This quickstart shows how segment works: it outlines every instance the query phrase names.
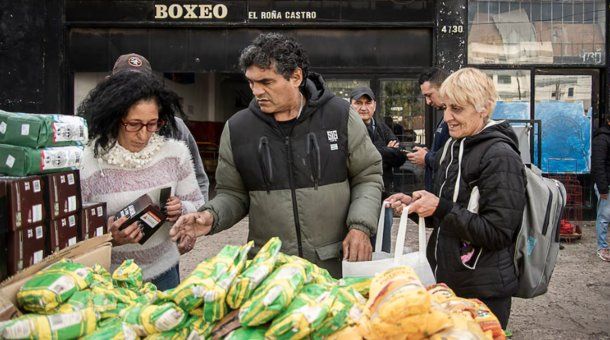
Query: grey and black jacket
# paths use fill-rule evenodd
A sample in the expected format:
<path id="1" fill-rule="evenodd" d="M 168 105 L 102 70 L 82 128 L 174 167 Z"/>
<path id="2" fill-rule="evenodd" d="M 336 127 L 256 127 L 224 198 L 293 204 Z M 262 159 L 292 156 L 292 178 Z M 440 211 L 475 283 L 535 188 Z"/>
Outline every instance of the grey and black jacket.
<path id="1" fill-rule="evenodd" d="M 256 252 L 270 237 L 279 236 L 282 241 L 282 252 L 301 256 L 327 269 L 335 276 L 340 275 L 340 256 L 341 244 L 349 229 L 358 229 L 370 235 L 375 234 L 381 201 L 382 181 L 381 157 L 371 142 L 361 119 L 345 100 L 334 96 L 325 86 L 320 75 L 311 74 L 303 90 L 306 100 L 306 104 L 291 130 L 285 133 L 272 116 L 262 112 L 254 99 L 246 109 L 232 116 L 225 125 L 221 138 L 219 162 L 216 174 L 218 195 L 201 209 L 210 210 L 214 216 L 213 232 L 217 232 L 231 227 L 249 213 L 249 240 L 254 240 Z"/>
<path id="2" fill-rule="evenodd" d="M 517 137 L 508 123 L 491 121 L 480 133 L 457 140 L 449 138 L 446 149 L 441 149 L 437 155 L 437 169 L 433 192 L 441 199 L 432 219 L 433 232 L 427 246 L 427 255 L 438 282 L 444 282 L 460 296 L 481 298 L 510 297 L 515 293 L 518 287 L 517 274 L 513 262 L 515 236 L 521 224 L 523 211 L 526 199 L 526 178 L 524 166 L 519 155 Z M 478 213 L 474 213 L 468 210 L 471 192 L 476 185 L 480 193 Z M 464 261 L 465 240 L 475 250 L 469 261 Z M 489 142 L 493 138 L 497 142 Z"/>
<path id="3" fill-rule="evenodd" d="M 608 194 L 610 183 L 610 128 L 608 125 L 604 125 L 597 130 L 594 135 L 592 147 L 592 154 L 591 158 L 592 160 L 591 173 L 599 193 L 602 194 Z"/>

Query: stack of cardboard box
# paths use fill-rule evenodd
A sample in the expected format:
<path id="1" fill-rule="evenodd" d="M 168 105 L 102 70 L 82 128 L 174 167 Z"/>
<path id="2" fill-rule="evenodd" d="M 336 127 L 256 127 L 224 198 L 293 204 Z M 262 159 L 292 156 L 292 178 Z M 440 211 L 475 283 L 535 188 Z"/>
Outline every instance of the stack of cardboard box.
<path id="1" fill-rule="evenodd" d="M 88 134 L 86 122 L 82 117 L 57 115 L 13 113 L 0 110 L 0 174 L 9 175 L 0 178 L 0 279 L 40 262 L 44 257 L 74 244 L 79 241 L 104 234 L 106 230 L 106 203 L 88 204 L 83 207 L 78 169 L 82 157 L 83 145 L 87 142 Z"/>

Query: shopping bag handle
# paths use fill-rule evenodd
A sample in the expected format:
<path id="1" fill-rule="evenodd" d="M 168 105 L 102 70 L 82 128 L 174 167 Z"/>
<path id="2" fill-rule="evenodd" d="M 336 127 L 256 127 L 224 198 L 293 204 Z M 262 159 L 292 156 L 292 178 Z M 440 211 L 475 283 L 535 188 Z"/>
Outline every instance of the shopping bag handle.
<path id="1" fill-rule="evenodd" d="M 382 250 L 382 240 L 384 233 L 384 215 L 387 208 L 386 207 L 386 201 L 383 201 L 382 204 L 380 211 L 380 215 L 378 220 L 377 233 L 375 245 L 374 252 L 381 252 Z"/>
<path id="2" fill-rule="evenodd" d="M 407 206 L 403 208 L 402 214 L 400 220 L 397 238 L 395 247 L 394 252 L 394 258 L 397 259 L 403 255 L 407 227 L 409 208 L 411 207 L 407 205 Z M 418 251 L 421 256 L 425 256 L 426 240 L 425 223 L 425 219 L 420 216 L 419 219 L 419 232 L 419 247 Z"/>

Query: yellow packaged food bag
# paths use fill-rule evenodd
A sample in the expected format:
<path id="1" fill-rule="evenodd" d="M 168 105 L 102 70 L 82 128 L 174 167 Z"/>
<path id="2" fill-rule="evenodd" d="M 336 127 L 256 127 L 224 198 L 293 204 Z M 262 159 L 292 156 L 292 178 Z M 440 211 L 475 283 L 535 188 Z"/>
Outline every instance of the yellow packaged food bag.
<path id="1" fill-rule="evenodd" d="M 372 317 L 370 323 L 371 334 L 367 334 L 366 338 L 371 340 L 380 339 L 388 339 L 397 337 L 403 337 L 409 339 L 421 339 L 426 338 L 438 332 L 451 326 L 451 321 L 448 314 L 444 312 L 439 308 L 432 308 L 427 312 L 398 319 L 386 319 L 382 320 L 378 318 Z"/>
<path id="2" fill-rule="evenodd" d="M 241 327 L 229 333 L 223 340 L 265 340 L 265 332 L 266 331 L 264 327 Z"/>
<path id="3" fill-rule="evenodd" d="M 82 340 L 135 340 L 139 338 L 133 329 L 127 324 L 118 319 L 113 319 L 113 322 L 107 324 L 97 329 L 92 333 L 80 339 Z"/>
<path id="4" fill-rule="evenodd" d="M 364 339 L 358 328 L 354 326 L 349 326 L 344 328 L 339 331 L 332 334 L 327 337 L 326 340 L 360 340 Z"/>
<path id="5" fill-rule="evenodd" d="M 241 248 L 237 246 L 227 245 L 214 257 L 199 264 L 190 275 L 175 288 L 173 290 L 171 294 L 171 299 L 186 312 L 189 312 L 203 303 L 205 293 L 213 289 L 220 277 L 228 271 L 240 253 Z"/>
<path id="6" fill-rule="evenodd" d="M 115 286 L 125 288 L 136 291 L 140 289 L 142 285 L 142 269 L 131 259 L 123 261 L 123 263 L 112 273 L 112 279 Z"/>
<path id="7" fill-rule="evenodd" d="M 156 286 L 152 283 L 151 282 L 147 282 L 142 285 L 142 287 L 138 290 L 139 296 L 135 302 L 138 303 L 153 303 L 159 299 L 159 293 Z"/>
<path id="8" fill-rule="evenodd" d="M 334 298 L 332 305 L 327 316 L 319 326 L 317 326 L 312 334 L 312 339 L 321 339 L 339 331 L 344 328 L 358 323 L 366 312 L 365 307 L 366 300 L 354 289 L 350 287 L 342 287 L 336 286 L 331 289 L 331 294 Z"/>
<path id="9" fill-rule="evenodd" d="M 367 305 L 371 313 L 371 320 L 377 319 L 386 320 L 395 320 L 404 318 L 408 316 L 420 314 L 427 312 L 430 308 L 430 296 L 422 284 L 417 275 L 412 268 L 405 266 L 401 266 L 390 269 L 375 276 L 370 286 L 369 299 Z"/>
<path id="10" fill-rule="evenodd" d="M 172 302 L 168 302 L 160 305 L 149 305 L 138 304 L 128 308 L 123 315 L 123 321 L 132 327 L 138 336 L 144 336 L 169 331 L 180 327 L 186 321 L 187 317 L 183 310 L 181 309 Z"/>
<path id="11" fill-rule="evenodd" d="M 89 290 L 81 290 L 83 291 L 78 291 L 73 294 L 68 301 L 58 307 L 54 313 L 70 313 L 79 311 L 83 310 L 87 308 L 93 308 L 93 293 Z"/>
<path id="12" fill-rule="evenodd" d="M 248 254 L 254 243 L 251 241 L 241 247 L 238 254 L 234 259 L 229 268 L 215 281 L 213 285 L 209 286 L 203 297 L 204 302 L 203 309 L 203 317 L 206 322 L 213 322 L 219 320 L 226 314 L 228 310 L 226 300 L 227 293 L 231 285 L 235 279 L 242 271 L 245 266 Z"/>
<path id="13" fill-rule="evenodd" d="M 240 323 L 244 326 L 256 326 L 261 325 L 269 321 L 284 310 L 292 301 L 303 285 L 305 280 L 305 271 L 302 265 L 296 262 L 289 262 L 276 269 L 270 276 L 266 278 L 260 286 L 256 289 L 251 298 L 244 303 L 240 309 L 239 314 Z"/>
<path id="14" fill-rule="evenodd" d="M 43 315 L 30 314 L 15 319 L 0 323 L 0 334 L 2 339 L 62 339 L 75 339 L 93 332 L 96 327 L 96 315 L 91 307 L 81 311 L 63 314 Z"/>
<path id="15" fill-rule="evenodd" d="M 338 280 L 337 284 L 341 287 L 350 287 L 354 289 L 359 292 L 362 296 L 366 297 L 369 295 L 370 285 L 371 287 L 372 278 L 368 277 L 349 277 Z"/>
<path id="16" fill-rule="evenodd" d="M 95 264 L 92 268 L 92 281 L 89 287 L 101 286 L 110 289 L 114 288 L 112 281 L 112 276 L 105 268 L 98 264 Z"/>
<path id="17" fill-rule="evenodd" d="M 47 312 L 53 310 L 66 301 L 77 291 L 87 288 L 91 282 L 92 278 L 92 270 L 78 263 L 63 259 L 42 270 L 36 274 L 21 287 L 17 294 L 17 300 L 20 306 L 25 310 L 33 312 Z"/>
<path id="18" fill-rule="evenodd" d="M 463 340 L 461 339 L 470 340 L 492 340 L 491 335 L 487 336 L 480 327 L 471 317 L 460 314 L 450 314 L 451 326 L 431 336 L 430 340 Z"/>
<path id="19" fill-rule="evenodd" d="M 484 332 L 491 332 L 492 336 L 494 340 L 504 340 L 506 337 L 504 332 L 498 319 L 485 304 L 481 301 L 477 299 L 470 299 L 468 300 L 476 304 L 476 309 L 475 320 Z"/>
<path id="20" fill-rule="evenodd" d="M 264 279 L 272 273 L 276 265 L 280 248 L 282 244 L 278 237 L 273 237 L 261 248 L 254 258 L 246 268 L 233 282 L 227 294 L 226 299 L 227 305 L 233 309 L 238 309 L 252 294 Z"/>
<path id="21" fill-rule="evenodd" d="M 432 300 L 438 303 L 441 303 L 448 299 L 456 297 L 456 295 L 446 284 L 442 283 L 438 283 L 427 287 L 427 289 L 432 298 Z"/>
<path id="22" fill-rule="evenodd" d="M 335 297 L 325 286 L 316 284 L 308 284 L 303 287 L 301 291 L 290 304 L 287 309 L 276 317 L 265 334 L 266 339 L 302 339 L 306 337 L 311 333 L 324 321 L 328 314 Z"/>
<path id="23" fill-rule="evenodd" d="M 192 321 L 191 328 L 191 332 L 188 339 L 196 338 L 195 335 L 201 338 L 206 339 L 209 337 L 217 323 L 209 323 L 204 320 L 200 317 L 192 316 L 190 318 Z"/>

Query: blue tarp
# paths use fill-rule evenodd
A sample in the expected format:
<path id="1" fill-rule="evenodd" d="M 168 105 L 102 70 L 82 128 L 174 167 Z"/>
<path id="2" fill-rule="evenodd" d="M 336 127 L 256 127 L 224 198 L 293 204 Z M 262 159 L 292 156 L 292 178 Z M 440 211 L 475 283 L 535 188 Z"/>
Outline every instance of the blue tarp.
<path id="1" fill-rule="evenodd" d="M 547 173 L 576 173 L 581 174 L 590 172 L 591 141 L 591 120 L 590 111 L 586 116 L 582 102 L 541 101 L 536 103 L 535 110 L 535 119 L 540 119 L 542 128 L 542 172 Z M 492 119 L 529 119 L 529 102 L 508 102 L 498 101 Z M 535 147 L 534 156 L 538 152 Z"/>

